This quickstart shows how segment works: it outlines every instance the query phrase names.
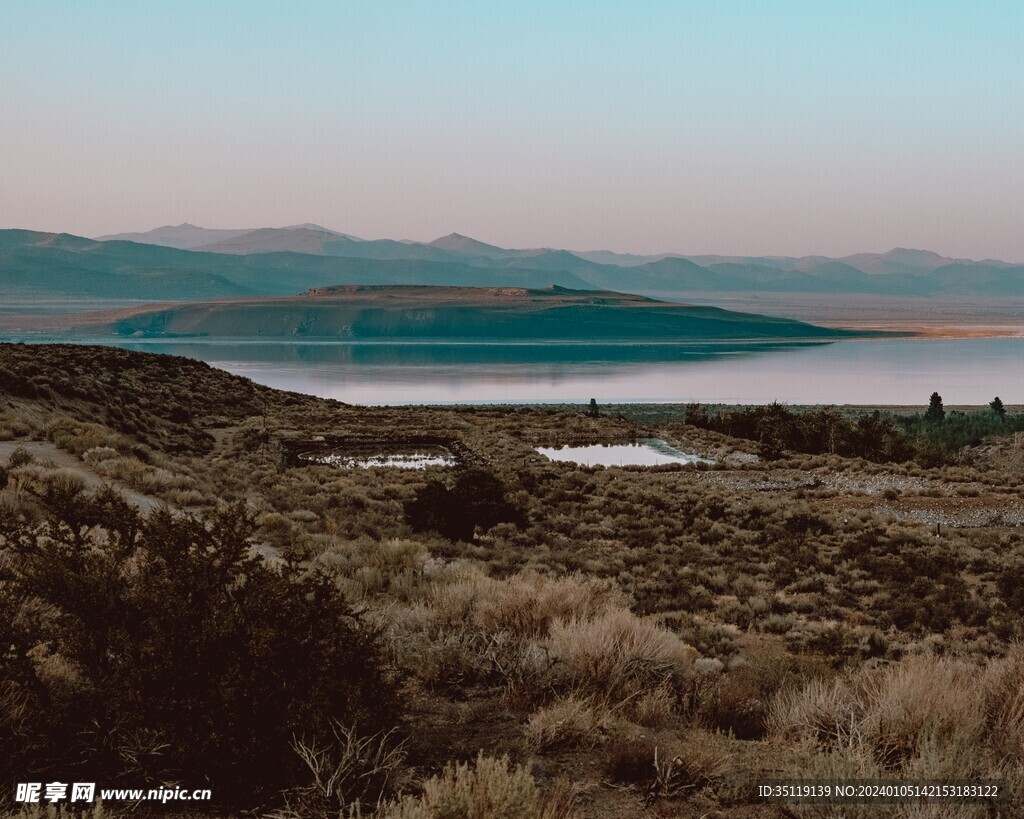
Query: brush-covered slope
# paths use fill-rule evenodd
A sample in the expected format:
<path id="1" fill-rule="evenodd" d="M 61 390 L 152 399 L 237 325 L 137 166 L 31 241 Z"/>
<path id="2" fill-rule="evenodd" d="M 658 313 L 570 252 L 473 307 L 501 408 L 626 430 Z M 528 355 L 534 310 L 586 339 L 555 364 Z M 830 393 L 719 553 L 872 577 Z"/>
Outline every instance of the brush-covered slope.
<path id="1" fill-rule="evenodd" d="M 840 338 L 848 333 L 789 320 L 704 307 L 675 304 L 611 292 L 561 289 L 393 287 L 354 286 L 316 289 L 298 297 L 236 300 L 191 304 L 137 311 L 106 326 L 119 336 L 152 337 L 178 337 L 182 336 L 380 339 L 609 340 L 658 340 Z"/>
<path id="2" fill-rule="evenodd" d="M 33 345 L 0 343 L 0 412 L 6 407 L 27 407 L 30 415 L 57 413 L 106 426 L 134 437 L 140 442 L 163 451 L 205 452 L 214 444 L 208 429 L 265 412 L 266 408 L 317 403 L 319 399 L 270 389 L 214 368 L 203 362 L 177 356 L 144 354 L 115 348 L 70 344 Z"/>

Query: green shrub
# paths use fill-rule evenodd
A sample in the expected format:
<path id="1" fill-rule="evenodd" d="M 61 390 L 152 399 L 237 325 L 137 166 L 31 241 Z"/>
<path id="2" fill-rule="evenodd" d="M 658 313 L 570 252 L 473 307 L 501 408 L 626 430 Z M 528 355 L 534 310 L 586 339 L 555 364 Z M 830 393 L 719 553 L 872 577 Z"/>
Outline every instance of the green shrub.
<path id="1" fill-rule="evenodd" d="M 8 459 L 8 467 L 13 469 L 33 463 L 35 459 L 33 455 L 25 448 L 19 446 L 12 451 Z"/>
<path id="2" fill-rule="evenodd" d="M 52 508 L 76 511 L 75 525 L 63 517 L 36 530 L 8 523 L 0 538 L 12 551 L 0 580 L 0 644 L 11 647 L 0 656 L 0 684 L 26 701 L 29 743 L 22 743 L 4 766 L 12 773 L 39 769 L 43 763 L 71 771 L 76 760 L 88 759 L 97 780 L 141 784 L 160 781 L 213 782 L 225 804 L 254 804 L 301 780 L 301 764 L 290 749 L 294 737 L 320 743 L 336 720 L 372 731 L 387 724 L 394 704 L 373 633 L 355 617 L 330 579 L 290 564 L 277 568 L 250 556 L 252 520 L 241 506 L 228 507 L 204 520 L 157 511 L 144 518 L 118 496 L 110 492 Z M 14 731 L 9 717 L 0 732 Z M 103 534 L 83 526 L 103 526 Z"/>
<path id="3" fill-rule="evenodd" d="M 472 541 L 477 526 L 486 531 L 501 522 L 521 523 L 523 519 L 522 511 L 508 499 L 504 485 L 495 475 L 480 469 L 469 469 L 459 473 L 451 487 L 441 481 L 429 482 L 405 508 L 406 519 L 415 531 L 434 531 L 452 540 Z"/>

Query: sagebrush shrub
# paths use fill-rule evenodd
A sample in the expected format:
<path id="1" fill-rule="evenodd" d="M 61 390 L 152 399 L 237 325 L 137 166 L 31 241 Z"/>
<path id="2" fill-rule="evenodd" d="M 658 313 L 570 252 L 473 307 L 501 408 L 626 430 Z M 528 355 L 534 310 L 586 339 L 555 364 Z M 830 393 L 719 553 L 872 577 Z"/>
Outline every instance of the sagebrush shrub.
<path id="1" fill-rule="evenodd" d="M 619 700 L 653 690 L 666 681 L 683 683 L 691 673 L 696 652 L 673 633 L 624 609 L 613 609 L 594 619 L 557 620 L 552 624 L 547 645 L 553 657 L 562 664 L 572 686 Z"/>
<path id="2" fill-rule="evenodd" d="M 597 705 L 592 701 L 573 693 L 538 709 L 530 718 L 526 730 L 527 739 L 535 750 L 543 752 L 561 747 L 576 747 L 593 745 L 600 737 L 599 730 L 606 727 L 612 716 L 606 708 Z"/>
<path id="3" fill-rule="evenodd" d="M 570 803 L 562 794 L 543 795 L 526 767 L 512 765 L 507 757 L 491 758 L 480 753 L 472 767 L 468 763 L 448 764 L 441 776 L 435 776 L 424 783 L 422 796 L 408 797 L 380 812 L 381 819 L 571 819 L 575 815 Z"/>
<path id="4" fill-rule="evenodd" d="M 782 692 L 771 706 L 770 725 L 777 738 L 803 742 L 815 749 L 821 759 L 841 760 L 830 764 L 875 774 L 880 771 L 925 779 L 942 777 L 1006 779 L 1013 790 L 1024 778 L 1024 694 L 1024 650 L 1015 645 L 1006 659 L 993 660 L 985 667 L 963 659 L 925 655 L 911 656 L 892 666 L 862 669 L 832 681 L 814 680 L 802 689 Z"/>

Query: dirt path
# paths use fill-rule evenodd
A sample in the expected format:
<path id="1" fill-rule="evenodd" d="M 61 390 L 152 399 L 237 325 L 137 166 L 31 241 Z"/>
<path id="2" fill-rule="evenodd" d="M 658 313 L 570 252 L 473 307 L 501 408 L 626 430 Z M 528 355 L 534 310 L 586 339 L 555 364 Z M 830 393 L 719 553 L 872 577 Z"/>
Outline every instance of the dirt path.
<path id="1" fill-rule="evenodd" d="M 0 463 L 6 463 L 15 450 L 21 448 L 29 452 L 38 463 L 51 463 L 56 467 L 77 475 L 84 481 L 86 488 L 93 491 L 104 486 L 111 486 L 116 490 L 129 502 L 145 513 L 159 507 L 165 503 L 157 498 L 142 494 L 119 483 L 99 475 L 87 465 L 69 453 L 59 449 L 51 442 L 23 441 L 0 441 Z"/>

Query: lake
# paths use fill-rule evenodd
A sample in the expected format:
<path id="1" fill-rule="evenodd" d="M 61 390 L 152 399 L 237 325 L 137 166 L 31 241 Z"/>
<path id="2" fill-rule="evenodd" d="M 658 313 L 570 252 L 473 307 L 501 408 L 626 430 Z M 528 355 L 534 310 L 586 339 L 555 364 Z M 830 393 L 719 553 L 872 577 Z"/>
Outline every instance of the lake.
<path id="1" fill-rule="evenodd" d="M 1006 404 L 1024 404 L 1024 337 L 856 340 L 822 343 L 542 344 L 373 343 L 198 340 L 118 341 L 117 347 L 194 357 L 267 386 L 362 404 L 587 402 L 592 396 L 600 403 L 659 402 L 752 403 L 925 405 L 931 392 L 938 391 L 947 405 L 985 404 L 998 394 Z"/>

